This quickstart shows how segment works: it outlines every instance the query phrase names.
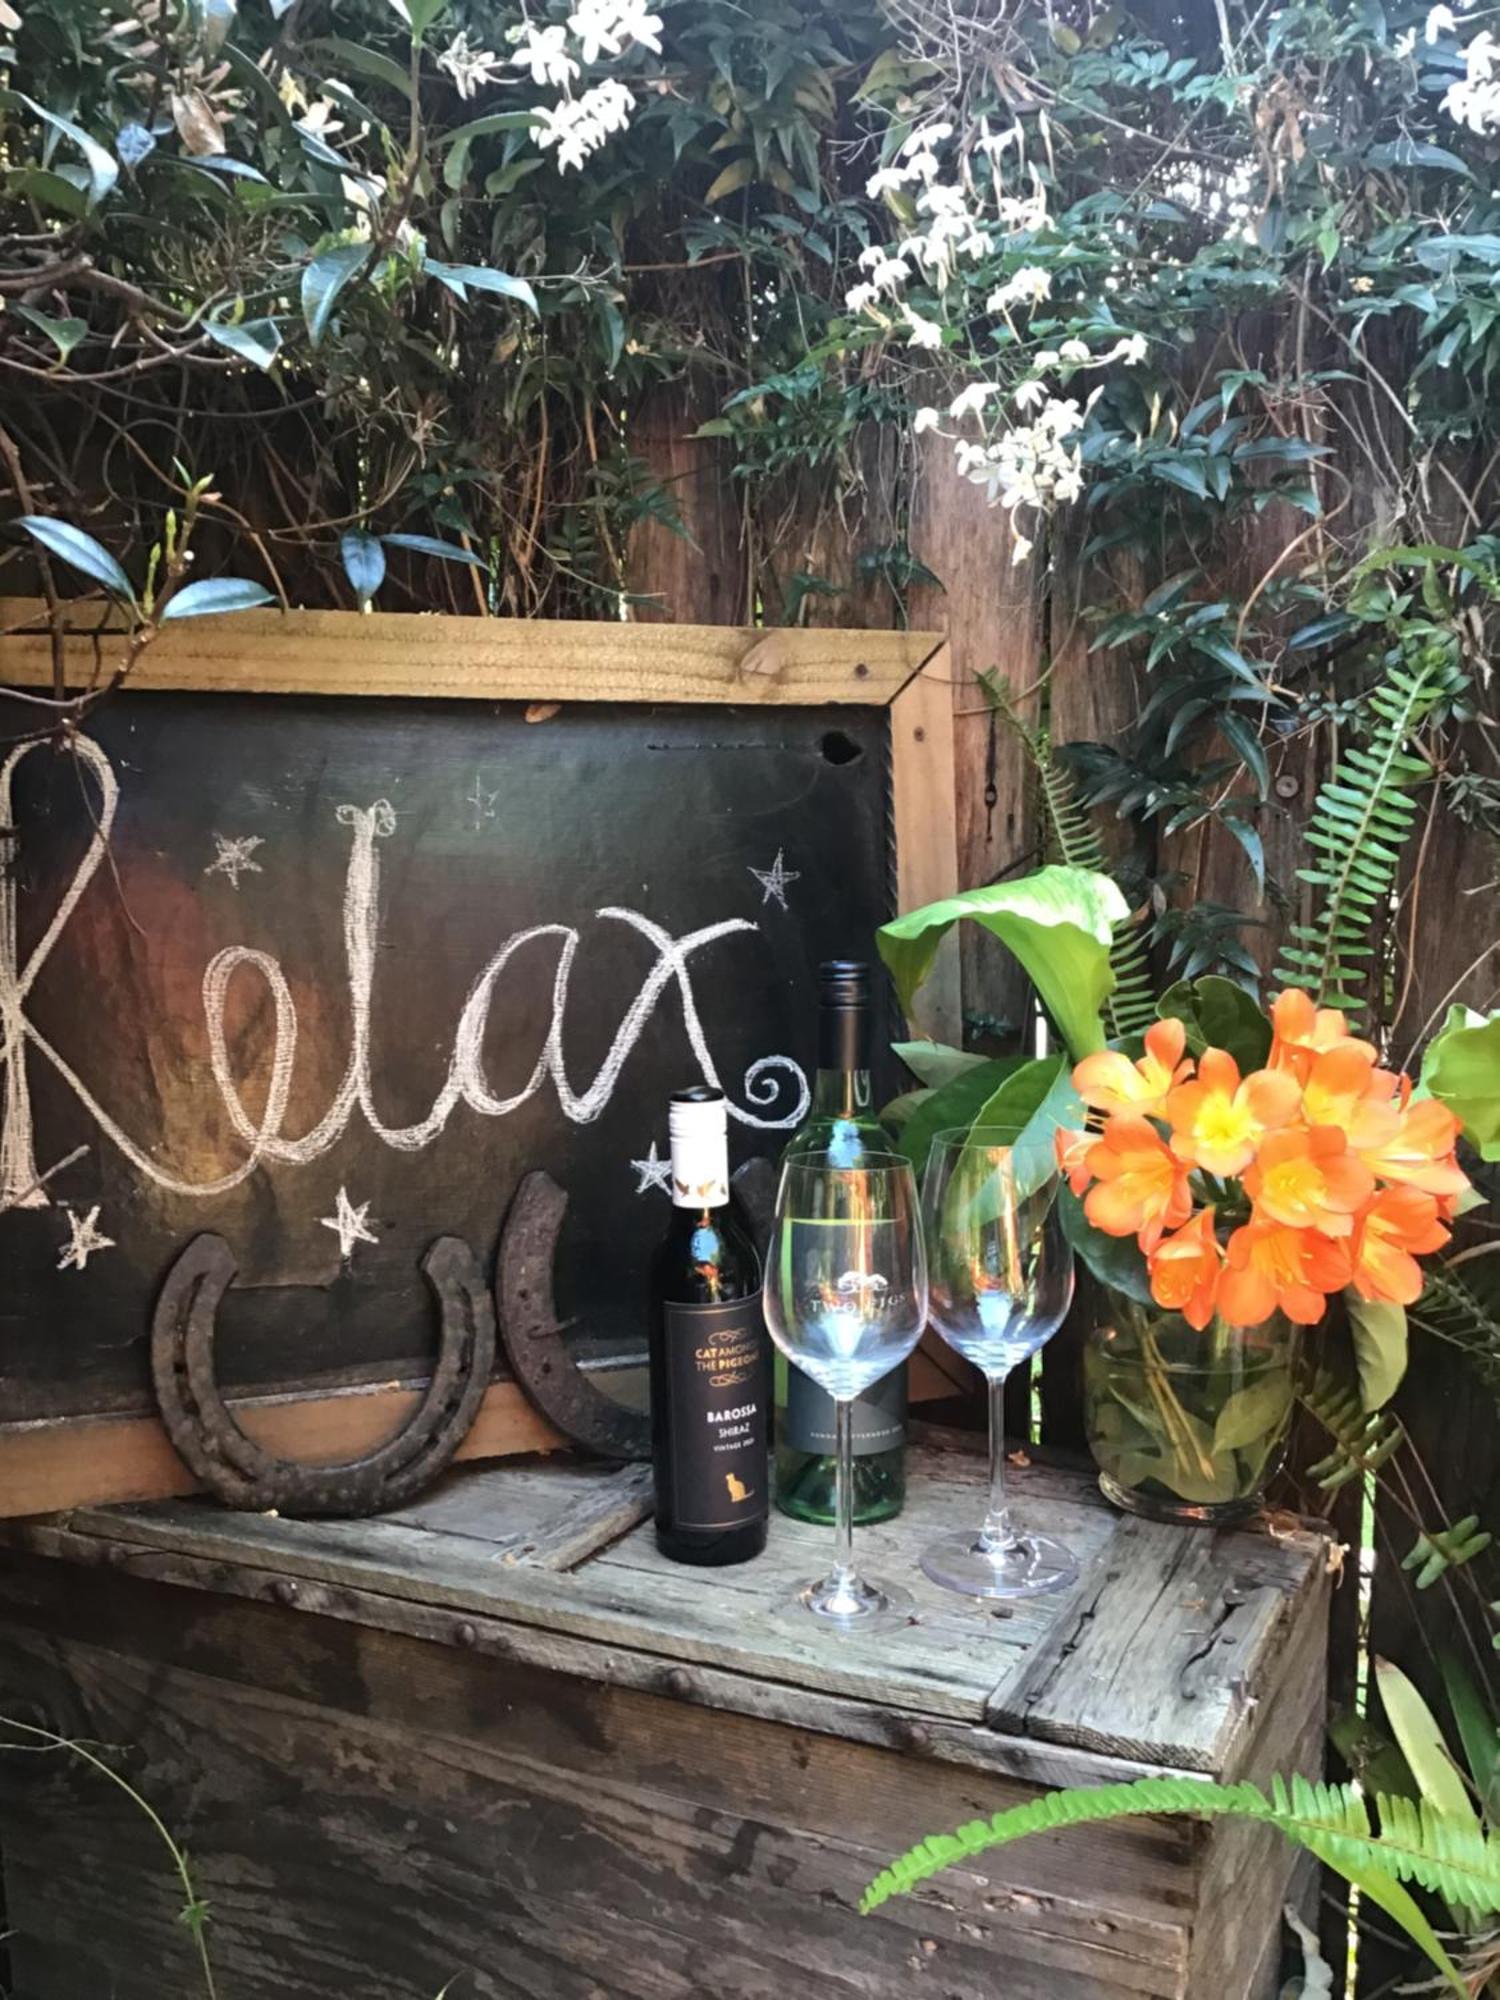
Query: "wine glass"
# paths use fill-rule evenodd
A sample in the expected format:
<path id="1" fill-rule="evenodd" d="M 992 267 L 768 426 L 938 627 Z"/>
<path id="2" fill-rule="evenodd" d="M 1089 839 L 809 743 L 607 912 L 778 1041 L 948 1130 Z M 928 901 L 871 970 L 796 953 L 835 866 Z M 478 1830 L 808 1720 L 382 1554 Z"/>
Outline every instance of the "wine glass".
<path id="1" fill-rule="evenodd" d="M 1051 1173 L 1036 1187 L 1019 1178 L 1007 1132 L 973 1126 L 940 1132 L 932 1143 L 923 1184 L 923 1212 L 931 1271 L 930 1316 L 946 1342 L 983 1372 L 990 1391 L 989 1505 L 981 1528 L 944 1536 L 919 1558 L 924 1574 L 946 1589 L 984 1598 L 1024 1597 L 1068 1586 L 1078 1575 L 1077 1561 L 1062 1542 L 1020 1529 L 1007 1507 L 1004 1478 L 1004 1386 L 1010 1369 L 1036 1352 L 1059 1327 L 1073 1298 L 1073 1264 L 1056 1201 L 1058 1181 Z"/>
<path id="2" fill-rule="evenodd" d="M 904 1619 L 913 1605 L 908 1593 L 858 1577 L 852 1559 L 853 1469 L 852 1403 L 911 1354 L 926 1322 L 927 1280 L 917 1188 L 910 1164 L 898 1155 L 867 1151 L 851 1166 L 847 1154 L 812 1149 L 790 1156 L 783 1166 L 766 1260 L 764 1311 L 771 1337 L 789 1362 L 803 1369 L 835 1401 L 836 1519 L 834 1564 L 827 1577 L 799 1586 L 794 1601 L 829 1630 L 861 1632 Z"/>

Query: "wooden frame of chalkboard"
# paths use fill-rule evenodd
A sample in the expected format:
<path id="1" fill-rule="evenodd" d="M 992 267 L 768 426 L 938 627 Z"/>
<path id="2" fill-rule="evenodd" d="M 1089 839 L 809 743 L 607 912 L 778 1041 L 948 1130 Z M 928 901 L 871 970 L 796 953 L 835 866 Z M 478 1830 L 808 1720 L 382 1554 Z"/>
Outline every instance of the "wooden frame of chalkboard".
<path id="1" fill-rule="evenodd" d="M 132 693 L 377 697 L 522 703 L 544 715 L 553 703 L 819 708 L 837 705 L 889 711 L 890 799 L 897 901 L 904 910 L 957 888 L 950 664 L 941 635 L 900 631 L 772 630 L 570 621 L 545 622 L 379 613 L 295 612 L 250 614 L 170 625 L 141 657 L 129 681 Z M 191 1480 L 153 1417 L 111 1414 L 7 1420 L 0 1410 L 0 1517 L 109 1499 L 157 1497 L 191 1490 Z M 353 1455 L 393 1429 L 416 1400 L 418 1384 L 401 1381 L 232 1398 L 235 1414 L 263 1444 L 280 1454 L 326 1458 Z M 0 602 L 0 688 L 49 688 L 53 680 L 52 644 L 40 602 Z M 493 1383 L 463 1454 L 474 1457 L 548 1448 L 559 1441 L 510 1380 Z M 69 686 L 87 687 L 110 672 L 110 615 L 98 606 L 82 606 L 65 650 Z M 948 954 L 924 994 L 923 1030 L 942 1039 L 960 1038 L 957 957 Z M 915 1393 L 952 1393 L 953 1381 L 930 1365 Z"/>

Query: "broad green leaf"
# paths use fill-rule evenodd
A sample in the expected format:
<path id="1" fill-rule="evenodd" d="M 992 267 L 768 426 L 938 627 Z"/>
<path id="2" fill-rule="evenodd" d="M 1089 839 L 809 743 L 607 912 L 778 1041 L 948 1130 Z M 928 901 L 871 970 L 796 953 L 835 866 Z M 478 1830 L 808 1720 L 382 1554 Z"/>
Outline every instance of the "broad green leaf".
<path id="1" fill-rule="evenodd" d="M 1213 1450 L 1216 1454 L 1239 1450 L 1278 1433 L 1291 1406 L 1293 1394 L 1289 1373 L 1272 1371 L 1250 1386 L 1232 1393 L 1221 1406 L 1213 1431 Z"/>
<path id="2" fill-rule="evenodd" d="M 379 538 L 388 547 L 403 549 L 416 553 L 462 563 L 481 569 L 487 569 L 488 565 L 483 558 L 460 546 L 430 536 L 397 532 L 385 534 Z"/>
<path id="3" fill-rule="evenodd" d="M 1449 1704 L 1483 1816 L 1493 1824 L 1500 1797 L 1496 1779 L 1500 1779 L 1500 1725 L 1485 1694 L 1481 1692 L 1461 1659 L 1447 1648 L 1439 1648 L 1438 1660 Z"/>
<path id="4" fill-rule="evenodd" d="M 1500 1160 L 1500 1010 L 1484 1016 L 1460 1006 L 1453 1006 L 1444 1025 L 1425 1051 L 1420 1078 L 1427 1093 L 1439 1099 L 1460 1119 L 1465 1135 L 1486 1161 Z"/>
<path id="5" fill-rule="evenodd" d="M 380 540 L 366 532 L 351 530 L 341 536 L 340 549 L 343 566 L 362 609 L 366 608 L 379 590 L 386 571 L 386 559 Z"/>
<path id="6" fill-rule="evenodd" d="M 469 288 L 490 292 L 509 298 L 523 305 L 535 315 L 539 310 L 534 290 L 526 281 L 488 267 L 465 264 L 450 264 L 428 256 L 424 260 L 424 271 L 443 284 L 461 300 L 467 302 Z"/>
<path id="7" fill-rule="evenodd" d="M 1065 1234 L 1080 1259 L 1099 1282 L 1136 1303 L 1156 1309 L 1151 1293 L 1145 1259 L 1133 1237 L 1112 1237 L 1094 1229 L 1088 1222 L 1081 1199 L 1064 1185 L 1058 1196 L 1059 1210 Z"/>
<path id="8" fill-rule="evenodd" d="M 934 1094 L 931 1089 L 923 1087 L 906 1092 L 888 1101 L 880 1110 L 880 1120 L 891 1133 L 898 1137 L 915 1114 Z"/>
<path id="9" fill-rule="evenodd" d="M 271 319 L 261 319 L 233 324 L 210 319 L 202 322 L 202 331 L 217 344 L 264 371 L 272 368 L 282 343 L 282 337 L 276 322 Z"/>
<path id="10" fill-rule="evenodd" d="M 1384 1711 L 1423 1797 L 1443 1816 L 1477 1829 L 1479 1822 L 1462 1775 L 1449 1752 L 1436 1719 L 1410 1679 L 1391 1662 L 1379 1658 L 1374 1662 L 1377 1685 Z"/>
<path id="11" fill-rule="evenodd" d="M 538 113 L 530 110 L 490 114 L 473 120 L 438 137 L 435 143 L 441 148 L 470 145 L 474 139 L 502 132 L 528 130 L 542 122 Z"/>
<path id="12" fill-rule="evenodd" d="M 918 1040 L 892 1043 L 892 1050 L 911 1072 L 926 1086 L 938 1089 L 956 1076 L 986 1063 L 985 1057 L 935 1042 Z"/>
<path id="13" fill-rule="evenodd" d="M 755 178 L 755 163 L 752 155 L 746 154 L 731 162 L 714 180 L 703 197 L 705 205 L 710 206 L 748 185 Z"/>
<path id="14" fill-rule="evenodd" d="M 1018 881 L 990 885 L 946 898 L 907 914 L 882 927 L 876 937 L 882 957 L 893 975 L 903 1008 L 908 1012 L 944 937 L 957 921 L 972 919 L 996 936 L 1018 959 L 1075 1060 L 1106 1046 L 1100 1011 L 1115 983 L 1109 956 L 1115 925 L 1129 915 L 1126 899 L 1111 879 L 1089 870 L 1052 865 Z"/>
<path id="15" fill-rule="evenodd" d="M 1393 1396 L 1406 1372 L 1408 1353 L 1407 1309 L 1396 1303 L 1363 1300 L 1351 1287 L 1344 1292 L 1358 1374 L 1361 1404 L 1368 1413 L 1382 1408 Z"/>
<path id="16" fill-rule="evenodd" d="M 168 601 L 161 615 L 164 621 L 204 615 L 220 615 L 260 608 L 276 601 L 270 592 L 260 585 L 247 580 L 231 578 L 214 578 L 192 583 L 177 591 Z"/>
<path id="17" fill-rule="evenodd" d="M 301 303 L 310 338 L 314 346 L 319 344 L 328 326 L 335 304 L 345 287 L 370 259 L 371 245 L 362 241 L 338 245 L 316 255 L 304 269 L 301 284 Z"/>
<path id="18" fill-rule="evenodd" d="M 1029 1061 L 1004 1080 L 980 1108 L 974 1123 L 1002 1134 L 1012 1149 L 1012 1167 L 1019 1194 L 1034 1192 L 1057 1173 L 1053 1134 L 1058 1128 L 1081 1126 L 1085 1115 L 1084 1105 L 1072 1086 L 1070 1064 L 1061 1054 Z"/>
<path id="19" fill-rule="evenodd" d="M 1223 1049 L 1233 1056 L 1243 1075 L 1265 1066 L 1272 1040 L 1271 1025 L 1255 1000 L 1242 986 L 1217 975 L 1206 975 L 1194 981 L 1178 981 L 1158 1001 L 1157 1014 L 1163 1019 L 1181 1018 L 1186 1030 L 1188 1052 L 1196 1058 L 1209 1046 Z"/>
<path id="20" fill-rule="evenodd" d="M 115 156 L 72 121 L 50 110 L 19 91 L 2 90 L 0 99 L 23 105 L 52 128 L 71 141 L 83 154 L 87 169 L 87 191 L 89 206 L 97 206 L 115 186 L 119 172 L 119 163 Z"/>
<path id="21" fill-rule="evenodd" d="M 18 303 L 13 309 L 21 317 L 36 327 L 50 339 L 58 351 L 60 359 L 65 360 L 90 331 L 87 321 L 77 317 L 56 318 L 33 307 Z"/>
<path id="22" fill-rule="evenodd" d="M 18 517 L 18 523 L 52 555 L 66 562 L 113 594 L 133 603 L 135 594 L 128 577 L 115 558 L 92 537 L 66 523 L 50 517 L 31 515 Z"/>
<path id="23" fill-rule="evenodd" d="M 923 1171 L 933 1136 L 941 1130 L 972 1125 L 978 1112 L 1008 1075 L 1020 1069 L 1026 1058 L 1015 1057 L 990 1060 L 974 1069 L 959 1073 L 942 1087 L 931 1091 L 907 1120 L 900 1133 L 898 1148 L 911 1162 L 919 1178 Z"/>

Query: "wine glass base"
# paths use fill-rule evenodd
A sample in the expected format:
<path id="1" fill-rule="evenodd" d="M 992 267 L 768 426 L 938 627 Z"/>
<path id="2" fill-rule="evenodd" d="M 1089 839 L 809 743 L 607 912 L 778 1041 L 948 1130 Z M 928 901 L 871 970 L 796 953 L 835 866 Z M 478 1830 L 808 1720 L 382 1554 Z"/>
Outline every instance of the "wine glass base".
<path id="1" fill-rule="evenodd" d="M 812 1632 L 854 1636 L 870 1632 L 886 1632 L 908 1624 L 915 1616 L 916 1606 L 911 1594 L 899 1586 L 879 1584 L 861 1577 L 841 1580 L 831 1576 L 808 1581 L 796 1587 L 792 1597 L 778 1610 L 777 1623 L 802 1635 Z"/>
<path id="2" fill-rule="evenodd" d="M 1022 1534 L 1011 1549 L 989 1551 L 982 1546 L 978 1530 L 951 1534 L 930 1545 L 919 1558 L 919 1566 L 929 1579 L 947 1590 L 984 1599 L 1015 1599 L 1065 1589 L 1078 1581 L 1078 1561 L 1064 1544 L 1048 1536 Z"/>

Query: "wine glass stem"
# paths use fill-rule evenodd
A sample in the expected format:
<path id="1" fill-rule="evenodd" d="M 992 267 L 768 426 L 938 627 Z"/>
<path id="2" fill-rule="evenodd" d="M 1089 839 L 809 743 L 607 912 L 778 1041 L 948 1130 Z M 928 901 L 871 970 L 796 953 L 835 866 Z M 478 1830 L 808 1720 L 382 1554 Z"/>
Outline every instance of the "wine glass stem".
<path id="1" fill-rule="evenodd" d="M 986 1515 L 979 1539 L 979 1547 L 987 1553 L 1009 1551 L 1016 1547 L 1018 1539 L 1010 1517 L 1005 1494 L 1005 1453 L 1004 1400 L 1007 1371 L 988 1378 L 989 1396 L 989 1497 Z"/>
<path id="2" fill-rule="evenodd" d="M 852 1545 L 854 1504 L 853 1477 L 853 1403 L 841 1398 L 835 1402 L 835 1447 L 836 1469 L 835 1502 L 835 1549 L 832 1579 L 837 1585 L 848 1585 L 854 1578 Z"/>

